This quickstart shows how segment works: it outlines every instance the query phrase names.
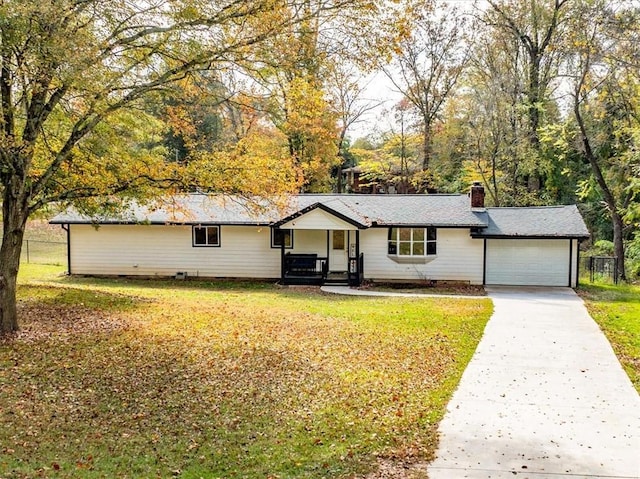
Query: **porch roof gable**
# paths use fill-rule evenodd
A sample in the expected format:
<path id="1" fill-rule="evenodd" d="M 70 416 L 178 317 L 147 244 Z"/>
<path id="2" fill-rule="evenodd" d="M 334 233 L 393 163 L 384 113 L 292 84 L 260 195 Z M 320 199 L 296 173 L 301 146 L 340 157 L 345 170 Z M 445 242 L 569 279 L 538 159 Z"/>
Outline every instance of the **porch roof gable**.
<path id="1" fill-rule="evenodd" d="M 316 202 L 290 215 L 275 223 L 272 227 L 284 229 L 339 230 L 353 230 L 366 228 L 370 226 L 336 210 L 322 203 Z"/>

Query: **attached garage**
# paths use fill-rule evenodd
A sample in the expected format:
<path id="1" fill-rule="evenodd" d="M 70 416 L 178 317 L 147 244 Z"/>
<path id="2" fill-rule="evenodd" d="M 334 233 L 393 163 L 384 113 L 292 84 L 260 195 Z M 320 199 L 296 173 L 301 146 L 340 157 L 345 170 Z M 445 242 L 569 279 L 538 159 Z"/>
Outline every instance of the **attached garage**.
<path id="1" fill-rule="evenodd" d="M 571 281 L 570 277 L 571 249 L 570 240 L 564 239 L 486 239 L 486 257 L 485 284 L 492 285 L 527 285 L 550 286 L 569 286 Z"/>
<path id="2" fill-rule="evenodd" d="M 588 238 L 589 234 L 576 206 L 563 206 L 512 208 L 487 208 L 488 227 L 471 234 L 475 238 L 484 238 L 484 283 L 488 285 L 514 285 L 575 287 L 577 285 L 579 246 L 580 240 Z"/>

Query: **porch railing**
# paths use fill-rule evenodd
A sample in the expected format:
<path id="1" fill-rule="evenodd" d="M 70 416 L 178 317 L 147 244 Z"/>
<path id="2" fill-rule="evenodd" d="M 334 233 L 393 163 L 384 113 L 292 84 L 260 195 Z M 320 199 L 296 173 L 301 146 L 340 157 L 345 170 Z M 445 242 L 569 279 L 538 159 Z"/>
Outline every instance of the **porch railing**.
<path id="1" fill-rule="evenodd" d="M 349 257 L 348 280 L 349 286 L 360 286 L 364 279 L 364 254 L 360 252 L 360 255 L 356 257 Z"/>
<path id="2" fill-rule="evenodd" d="M 319 256 L 316 254 L 296 254 L 288 253 L 283 256 L 283 281 L 286 283 L 315 283 L 322 284 L 326 278 L 328 271 L 328 258 Z"/>

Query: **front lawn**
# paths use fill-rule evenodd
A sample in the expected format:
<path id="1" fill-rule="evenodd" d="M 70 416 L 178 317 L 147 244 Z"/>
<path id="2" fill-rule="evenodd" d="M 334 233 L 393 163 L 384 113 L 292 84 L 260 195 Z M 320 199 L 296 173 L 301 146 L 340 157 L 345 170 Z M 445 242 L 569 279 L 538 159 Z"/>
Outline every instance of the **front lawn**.
<path id="1" fill-rule="evenodd" d="M 585 300 L 590 313 L 598 323 L 610 342 L 619 359 L 629 376 L 636 389 L 640 392 L 640 285 L 582 285 L 580 291 L 581 295 Z"/>
<path id="2" fill-rule="evenodd" d="M 375 470 L 378 464 L 407 464 L 429 460 L 435 451 L 437 426 L 447 402 L 479 340 L 492 308 L 489 300 L 449 299 L 379 299 L 329 296 L 310 290 L 288 290 L 265 284 L 80 279 L 59 277 L 38 282 L 47 269 L 30 270 L 23 269 L 20 297 L 23 330 L 17 338 L 0 342 L 0 478 L 51 477 L 317 478 L 349 477 Z"/>

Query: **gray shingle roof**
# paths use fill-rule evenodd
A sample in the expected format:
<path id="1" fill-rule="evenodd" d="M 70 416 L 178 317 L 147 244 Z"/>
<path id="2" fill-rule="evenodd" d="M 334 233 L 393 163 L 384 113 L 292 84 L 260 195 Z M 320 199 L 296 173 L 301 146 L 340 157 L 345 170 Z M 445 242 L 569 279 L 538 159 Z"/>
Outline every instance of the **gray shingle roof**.
<path id="1" fill-rule="evenodd" d="M 298 206 L 292 205 L 294 211 L 319 203 L 364 226 L 417 225 L 482 227 L 487 225 L 486 213 L 471 211 L 469 204 L 469 198 L 465 195 L 300 195 L 295 198 Z"/>
<path id="2" fill-rule="evenodd" d="M 588 237 L 589 233 L 576 206 L 531 207 L 525 208 L 488 208 L 484 210 L 471 210 L 468 195 L 361 195 L 309 194 L 292 196 L 284 206 L 279 206 L 263 201 L 251 202 L 239 197 L 228 197 L 193 194 L 166 199 L 154 206 L 144 206 L 134 205 L 118 217 L 90 218 L 69 210 L 56 216 L 51 222 L 55 224 L 76 223 L 114 224 L 131 223 L 174 224 L 199 224 L 203 223 L 249 225 L 270 225 L 294 215 L 301 210 L 321 205 L 363 228 L 379 226 L 410 226 L 467 227 L 477 229 L 473 236 L 486 237 Z"/>
<path id="3" fill-rule="evenodd" d="M 265 202 L 249 202 L 240 198 L 192 194 L 188 195 L 164 198 L 155 203 L 143 206 L 137 204 L 133 204 L 117 215 L 91 217 L 83 215 L 72 209 L 66 211 L 55 216 L 50 222 L 54 224 L 63 224 L 67 223 L 76 224 L 120 224 L 139 223 L 162 224 L 198 224 L 202 223 L 267 225 L 279 218 L 280 214 L 276 206 Z"/>
<path id="4" fill-rule="evenodd" d="M 365 228 L 377 225 L 422 225 L 483 227 L 487 225 L 486 212 L 472 212 L 469 207 L 469 198 L 465 195 L 340 195 L 334 194 L 300 195 L 292 196 L 285 207 L 280 208 L 265 202 L 255 205 L 242 198 L 200 195 L 194 194 L 171 198 L 154 207 L 143 207 L 135 205 L 117 217 L 90 218 L 69 210 L 54 217 L 51 222 L 55 224 L 70 223 L 95 223 L 99 224 L 122 223 L 145 223 L 160 224 L 175 223 L 194 224 L 205 223 L 228 224 L 271 224 L 316 204 L 321 204 Z"/>
<path id="5" fill-rule="evenodd" d="M 555 237 L 562 238 L 589 238 L 589 232 L 576 206 L 569 205 L 567 206 L 523 207 L 499 208 L 487 208 L 489 223 L 488 227 L 475 235 L 482 237 L 528 237 L 551 238 Z"/>

